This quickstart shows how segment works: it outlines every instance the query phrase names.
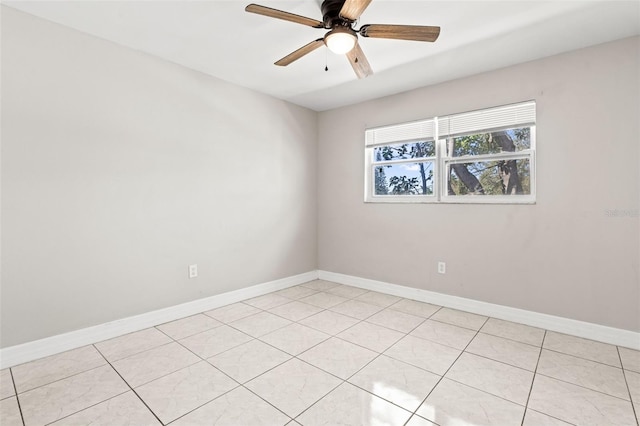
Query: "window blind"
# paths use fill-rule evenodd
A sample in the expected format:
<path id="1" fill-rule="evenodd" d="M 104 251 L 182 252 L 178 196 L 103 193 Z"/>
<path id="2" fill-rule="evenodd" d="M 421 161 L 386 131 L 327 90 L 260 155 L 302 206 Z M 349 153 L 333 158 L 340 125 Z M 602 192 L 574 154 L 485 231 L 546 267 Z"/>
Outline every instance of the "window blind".
<path id="1" fill-rule="evenodd" d="M 398 142 L 417 140 L 426 141 L 435 139 L 435 123 L 433 119 L 429 119 L 419 121 L 369 129 L 365 131 L 365 142 L 366 146 L 370 146 Z"/>
<path id="2" fill-rule="evenodd" d="M 447 137 L 460 136 L 494 129 L 520 127 L 534 125 L 536 120 L 536 106 L 535 101 L 521 103 L 447 116 L 438 117 L 438 137 Z"/>

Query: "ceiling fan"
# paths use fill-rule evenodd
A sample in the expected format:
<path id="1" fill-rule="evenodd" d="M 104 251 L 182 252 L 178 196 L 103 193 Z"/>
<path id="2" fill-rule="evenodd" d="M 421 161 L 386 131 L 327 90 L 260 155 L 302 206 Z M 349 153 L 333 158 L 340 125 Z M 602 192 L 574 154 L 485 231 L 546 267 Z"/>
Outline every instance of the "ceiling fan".
<path id="1" fill-rule="evenodd" d="M 346 55 L 358 78 L 363 78 L 373 74 L 371 67 L 358 42 L 358 34 L 363 37 L 422 41 L 433 42 L 439 37 L 440 27 L 430 26 L 398 25 L 371 24 L 361 26 L 358 30 L 354 29 L 354 24 L 372 0 L 323 0 L 321 7 L 323 17 L 322 21 L 255 4 L 250 4 L 244 9 L 248 12 L 268 16 L 320 29 L 330 30 L 323 37 L 313 41 L 275 62 L 279 66 L 286 66 L 306 55 L 324 44 L 334 53 Z"/>

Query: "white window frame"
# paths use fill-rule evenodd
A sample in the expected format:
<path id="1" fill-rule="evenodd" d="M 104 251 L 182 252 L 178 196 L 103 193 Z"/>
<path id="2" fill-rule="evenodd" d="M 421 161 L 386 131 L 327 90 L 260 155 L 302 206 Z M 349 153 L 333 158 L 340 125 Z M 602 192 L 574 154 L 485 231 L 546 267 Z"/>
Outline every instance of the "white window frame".
<path id="1" fill-rule="evenodd" d="M 383 146 L 421 142 L 434 142 L 437 151 L 437 143 L 434 138 L 437 133 L 434 119 L 427 119 L 394 125 L 374 128 L 366 130 L 365 153 L 365 202 L 386 203 L 427 203 L 437 201 L 439 188 L 438 189 L 439 163 L 436 156 L 384 161 L 377 162 L 373 158 L 375 148 Z M 433 194 L 425 195 L 375 195 L 375 168 L 382 164 L 391 165 L 421 163 L 423 162 L 432 162 L 434 167 L 434 177 Z"/>
<path id="2" fill-rule="evenodd" d="M 370 203 L 449 203 L 472 204 L 534 204 L 536 200 L 536 105 L 534 100 L 508 105 L 394 125 L 365 129 L 365 182 L 364 201 Z M 530 194 L 516 195 L 448 195 L 447 182 L 450 164 L 474 162 L 508 160 L 529 160 L 529 168 Z M 432 195 L 375 195 L 375 167 L 381 164 L 417 163 L 431 161 L 434 165 L 434 182 Z M 471 134 L 487 133 L 521 127 L 530 127 L 530 149 L 519 151 L 457 157 L 447 156 L 447 143 L 449 139 Z M 374 148 L 382 146 L 425 141 L 435 141 L 436 156 L 377 162 L 373 158 Z"/>

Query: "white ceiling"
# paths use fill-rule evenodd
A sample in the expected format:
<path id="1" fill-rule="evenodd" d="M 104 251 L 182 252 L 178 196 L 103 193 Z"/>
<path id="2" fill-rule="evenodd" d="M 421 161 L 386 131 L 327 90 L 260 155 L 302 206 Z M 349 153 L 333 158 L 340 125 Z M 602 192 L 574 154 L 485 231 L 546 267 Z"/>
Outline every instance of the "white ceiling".
<path id="1" fill-rule="evenodd" d="M 435 43 L 359 38 L 375 74 L 369 78 L 358 80 L 346 59 L 321 48 L 286 67 L 273 66 L 273 62 L 305 44 L 322 36 L 324 31 L 293 23 L 244 12 L 244 7 L 251 1 L 264 5 L 321 20 L 320 0 L 285 0 L 132 1 L 2 1 L 6 5 L 49 20 L 267 94 L 319 111 L 367 100 L 592 45 L 640 34 L 640 1 L 527 1 L 513 0 L 491 1 L 422 1 L 374 0 L 361 17 L 359 24 L 376 23 L 436 25 L 441 27 L 441 35 Z M 326 61 L 330 71 L 324 72 Z"/>

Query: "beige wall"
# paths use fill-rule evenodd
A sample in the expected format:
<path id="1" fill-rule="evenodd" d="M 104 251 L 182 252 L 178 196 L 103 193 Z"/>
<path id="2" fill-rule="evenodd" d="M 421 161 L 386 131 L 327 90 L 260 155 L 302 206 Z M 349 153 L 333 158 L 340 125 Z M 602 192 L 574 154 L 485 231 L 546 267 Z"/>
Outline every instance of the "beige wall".
<path id="1" fill-rule="evenodd" d="M 30 16 L 2 6 L 2 32 L 2 264 L 1 345 L 5 347 L 316 269 L 316 113 Z M 199 265 L 199 278 L 187 280 L 187 266 L 194 263 Z"/>
<path id="2" fill-rule="evenodd" d="M 637 37 L 540 60 L 323 113 L 319 117 L 318 173 L 319 269 L 342 273 L 640 332 L 639 219 L 637 215 L 639 204 L 639 41 Z M 528 100 L 537 100 L 537 205 L 440 205 L 364 204 L 363 199 L 363 133 L 365 128 Z M 635 217 L 607 217 L 607 210 L 635 210 Z M 447 261 L 447 275 L 436 274 L 437 261 Z"/>

